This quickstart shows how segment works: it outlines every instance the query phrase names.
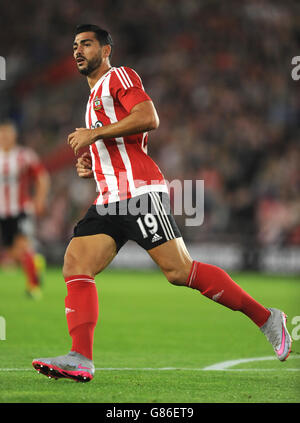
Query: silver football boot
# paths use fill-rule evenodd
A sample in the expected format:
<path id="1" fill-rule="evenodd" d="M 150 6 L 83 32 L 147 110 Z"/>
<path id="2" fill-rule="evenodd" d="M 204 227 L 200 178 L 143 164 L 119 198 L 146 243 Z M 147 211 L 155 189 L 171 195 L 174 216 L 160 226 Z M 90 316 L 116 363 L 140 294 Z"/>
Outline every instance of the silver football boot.
<path id="1" fill-rule="evenodd" d="M 260 329 L 264 333 L 268 340 L 272 345 L 276 355 L 280 361 L 285 361 L 288 357 L 290 353 L 292 344 L 292 340 L 286 326 L 286 317 L 285 313 L 277 309 L 273 308 L 268 308 L 271 314 L 267 321 Z"/>
<path id="2" fill-rule="evenodd" d="M 68 354 L 61 356 L 46 358 L 42 358 L 34 359 L 32 362 L 33 367 L 40 373 L 51 378 L 57 379 L 62 378 L 67 378 L 75 380 L 79 382 L 87 382 L 93 379 L 95 368 L 93 362 L 89 359 L 78 353 L 74 351 L 68 352 Z"/>

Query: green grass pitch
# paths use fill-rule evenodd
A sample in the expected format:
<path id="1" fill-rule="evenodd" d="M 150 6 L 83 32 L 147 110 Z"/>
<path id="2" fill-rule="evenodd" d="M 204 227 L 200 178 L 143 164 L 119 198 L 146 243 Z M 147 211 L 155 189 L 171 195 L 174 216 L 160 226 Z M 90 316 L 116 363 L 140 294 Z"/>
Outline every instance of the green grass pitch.
<path id="1" fill-rule="evenodd" d="M 276 359 L 271 346 L 264 336 L 248 318 L 241 313 L 229 310 L 209 300 L 194 290 L 170 285 L 161 273 L 154 271 L 145 272 L 123 271 L 109 269 L 96 277 L 100 306 L 100 315 L 95 334 L 94 350 L 95 376 L 91 382 L 83 384 L 68 380 L 53 380 L 37 373 L 30 364 L 33 358 L 65 354 L 69 351 L 71 340 L 68 334 L 64 310 L 65 286 L 60 269 L 47 268 L 42 299 L 38 301 L 30 300 L 25 296 L 23 274 L 18 270 L 0 270 L 0 315 L 6 320 L 6 339 L 0 341 L 0 403 L 7 403 L 298 403 L 300 398 L 300 340 L 294 340 L 292 351 L 288 360 L 282 364 Z M 288 315 L 288 327 L 291 332 L 296 329 L 291 322 L 293 316 L 300 316 L 300 277 L 270 276 L 258 274 L 242 273 L 231 275 L 248 293 L 267 306 L 283 309 Z M 202 370 L 208 366 L 227 361 L 261 357 L 266 359 L 257 361 L 236 362 L 223 370 Z"/>

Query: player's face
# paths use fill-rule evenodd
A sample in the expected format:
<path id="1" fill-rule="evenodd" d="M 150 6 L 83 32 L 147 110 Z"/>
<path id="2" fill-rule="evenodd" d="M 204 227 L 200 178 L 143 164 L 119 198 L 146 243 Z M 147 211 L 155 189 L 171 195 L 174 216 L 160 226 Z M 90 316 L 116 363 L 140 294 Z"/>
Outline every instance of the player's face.
<path id="1" fill-rule="evenodd" d="M 103 59 L 102 53 L 102 49 L 95 35 L 95 33 L 91 32 L 84 32 L 76 35 L 73 45 L 73 54 L 77 64 L 77 67 L 80 73 L 87 76 L 100 67 Z"/>
<path id="2" fill-rule="evenodd" d="M 9 150 L 15 146 L 16 142 L 16 136 L 17 136 L 15 128 L 11 125 L 7 124 L 9 125 L 1 125 L 0 128 L 0 149 L 2 149 L 6 151 Z"/>

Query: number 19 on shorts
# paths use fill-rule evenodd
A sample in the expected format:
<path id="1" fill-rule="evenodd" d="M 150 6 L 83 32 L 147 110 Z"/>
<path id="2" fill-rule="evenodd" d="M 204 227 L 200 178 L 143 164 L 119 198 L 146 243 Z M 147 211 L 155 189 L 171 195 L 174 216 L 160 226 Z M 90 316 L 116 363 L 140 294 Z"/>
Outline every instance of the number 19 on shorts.
<path id="1" fill-rule="evenodd" d="M 137 220 L 139 227 L 143 236 L 143 238 L 148 238 L 148 234 L 146 228 L 148 229 L 151 235 L 155 234 L 156 233 L 158 229 L 158 225 L 157 220 L 155 216 L 149 213 L 145 215 L 143 219 L 140 216 Z"/>

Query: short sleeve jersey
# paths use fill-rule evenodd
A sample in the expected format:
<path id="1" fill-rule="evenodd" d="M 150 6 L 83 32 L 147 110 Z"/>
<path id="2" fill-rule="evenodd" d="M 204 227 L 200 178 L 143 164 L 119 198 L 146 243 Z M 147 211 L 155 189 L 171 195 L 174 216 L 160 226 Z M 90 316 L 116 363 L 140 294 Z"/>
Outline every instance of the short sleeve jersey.
<path id="1" fill-rule="evenodd" d="M 105 204 L 130 198 L 152 191 L 168 192 L 165 180 L 158 166 L 147 154 L 148 132 L 143 132 L 137 134 L 103 140 L 99 139 L 90 146 L 90 151 L 92 159 L 92 167 L 97 187 L 98 195 L 94 204 Z M 133 69 L 126 67 L 113 67 L 99 79 L 91 91 L 86 110 L 86 127 L 92 129 L 117 122 L 128 116 L 134 106 L 145 101 L 152 101 L 145 91 L 140 77 Z"/>

